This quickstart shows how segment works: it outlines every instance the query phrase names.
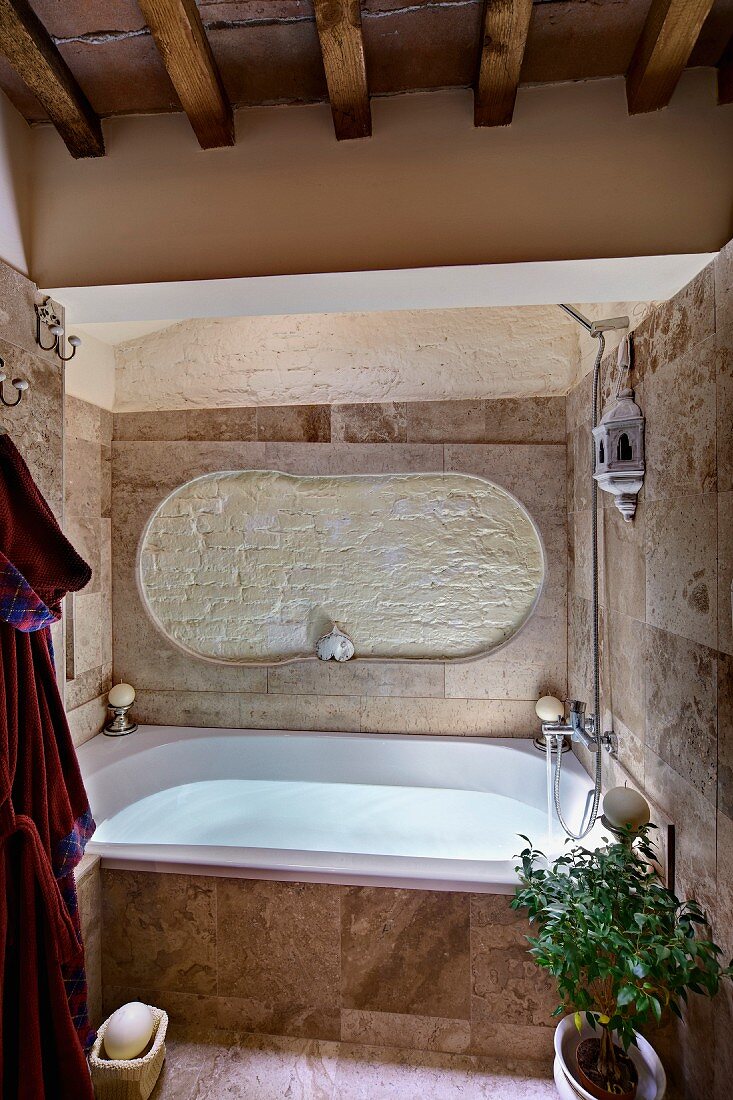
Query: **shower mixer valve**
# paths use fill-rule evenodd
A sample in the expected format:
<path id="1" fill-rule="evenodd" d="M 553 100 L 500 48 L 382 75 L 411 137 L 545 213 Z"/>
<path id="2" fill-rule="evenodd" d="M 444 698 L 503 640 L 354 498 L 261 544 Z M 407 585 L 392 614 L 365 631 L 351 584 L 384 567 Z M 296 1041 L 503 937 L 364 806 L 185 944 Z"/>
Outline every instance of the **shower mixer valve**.
<path id="1" fill-rule="evenodd" d="M 573 741 L 577 741 L 583 744 L 586 749 L 592 752 L 597 752 L 602 746 L 609 752 L 613 752 L 612 737 L 611 732 L 604 732 L 599 739 L 596 733 L 596 721 L 594 715 L 586 715 L 586 705 L 584 701 L 570 699 L 567 703 L 568 717 L 566 722 L 563 712 L 559 714 L 557 720 L 542 720 L 542 732 L 545 738 L 559 737 L 569 735 Z M 543 709 L 539 716 L 543 719 L 547 711 L 538 704 L 537 710 Z"/>

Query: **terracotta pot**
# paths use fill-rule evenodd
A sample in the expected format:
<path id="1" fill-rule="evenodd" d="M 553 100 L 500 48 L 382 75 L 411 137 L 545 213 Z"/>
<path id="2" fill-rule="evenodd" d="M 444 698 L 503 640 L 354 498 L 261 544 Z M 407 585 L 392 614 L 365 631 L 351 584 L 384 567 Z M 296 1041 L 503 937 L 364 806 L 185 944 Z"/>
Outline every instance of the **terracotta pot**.
<path id="1" fill-rule="evenodd" d="M 578 1054 L 582 1046 L 596 1036 L 583 1038 L 575 1051 L 575 1068 L 578 1080 L 585 1090 L 598 1100 L 635 1100 L 637 1093 L 637 1081 L 635 1081 L 631 1089 L 622 1093 L 605 1090 L 590 1078 L 584 1071 L 580 1063 Z"/>

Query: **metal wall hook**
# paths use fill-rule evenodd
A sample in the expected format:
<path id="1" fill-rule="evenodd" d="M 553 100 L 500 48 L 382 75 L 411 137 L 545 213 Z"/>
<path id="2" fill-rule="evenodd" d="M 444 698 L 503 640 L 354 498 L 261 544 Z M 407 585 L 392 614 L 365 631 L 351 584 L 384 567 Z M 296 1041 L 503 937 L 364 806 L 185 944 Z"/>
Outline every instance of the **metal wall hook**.
<path id="1" fill-rule="evenodd" d="M 0 357 L 0 400 L 5 407 L 11 408 L 17 406 L 22 399 L 24 393 L 29 387 L 28 381 L 17 378 L 11 380 L 11 384 L 17 392 L 16 400 L 6 400 L 4 389 L 4 384 L 7 380 L 7 376 L 2 368 L 5 366 L 4 360 Z"/>
<path id="2" fill-rule="evenodd" d="M 68 362 L 73 359 L 77 349 L 81 344 L 81 339 L 74 335 L 68 337 L 68 344 L 73 348 L 69 355 L 64 355 L 64 328 L 58 315 L 54 304 L 50 298 L 46 298 L 42 304 L 36 304 L 35 308 L 36 314 L 36 342 L 43 351 L 54 351 L 62 362 Z M 46 346 L 42 340 L 42 325 L 46 326 L 54 339 L 52 344 Z"/>
<path id="3" fill-rule="evenodd" d="M 70 355 L 64 356 L 59 348 L 57 353 L 62 362 L 67 362 L 74 358 L 77 349 L 81 344 L 81 339 L 77 336 L 73 335 L 68 337 L 68 344 L 71 346 L 72 350 Z"/>

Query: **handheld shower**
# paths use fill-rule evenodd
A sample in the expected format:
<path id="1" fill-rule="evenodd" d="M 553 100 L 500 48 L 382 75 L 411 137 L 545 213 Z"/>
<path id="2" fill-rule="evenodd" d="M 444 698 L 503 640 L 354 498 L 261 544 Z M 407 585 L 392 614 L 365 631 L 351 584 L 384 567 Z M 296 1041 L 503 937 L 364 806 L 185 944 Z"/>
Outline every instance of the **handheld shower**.
<path id="1" fill-rule="evenodd" d="M 598 817 L 602 779 L 602 747 L 612 752 L 612 738 L 610 733 L 604 735 L 600 694 L 599 621 L 598 483 L 593 478 L 591 507 L 592 571 L 592 590 L 591 611 L 592 625 L 593 713 L 586 716 L 584 703 L 578 700 L 570 700 L 568 721 L 564 721 L 564 709 L 553 718 L 549 718 L 549 707 L 554 710 L 557 700 L 540 700 L 536 707 L 538 715 L 543 721 L 542 729 L 548 755 L 555 751 L 554 780 L 553 787 L 555 811 L 562 828 L 571 839 L 582 840 L 592 829 Z M 589 794 L 589 807 L 577 832 L 569 827 L 562 812 L 560 791 L 562 762 L 562 744 L 566 734 L 594 754 L 594 788 Z M 592 428 L 598 427 L 601 364 L 605 350 L 605 331 L 629 329 L 629 317 L 614 317 L 592 322 L 571 306 L 562 303 L 561 308 L 584 328 L 598 343 L 593 371 L 592 390 Z M 593 469 L 595 469 L 595 449 L 591 438 L 593 453 Z"/>

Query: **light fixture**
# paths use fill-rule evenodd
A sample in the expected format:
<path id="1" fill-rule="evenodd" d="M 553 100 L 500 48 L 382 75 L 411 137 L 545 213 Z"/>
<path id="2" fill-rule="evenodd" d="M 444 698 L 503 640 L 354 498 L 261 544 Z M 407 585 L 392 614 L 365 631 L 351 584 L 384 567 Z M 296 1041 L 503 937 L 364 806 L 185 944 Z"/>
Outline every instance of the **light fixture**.
<path id="1" fill-rule="evenodd" d="M 73 358 L 82 342 L 78 336 L 74 335 L 69 336 L 67 341 L 72 350 L 68 355 L 64 355 L 64 328 L 58 315 L 56 306 L 50 298 L 46 298 L 44 302 L 35 306 L 36 316 L 36 342 L 43 351 L 54 351 L 62 362 L 68 362 Z M 50 345 L 45 345 L 42 340 L 42 328 L 44 324 L 54 339 Z"/>

